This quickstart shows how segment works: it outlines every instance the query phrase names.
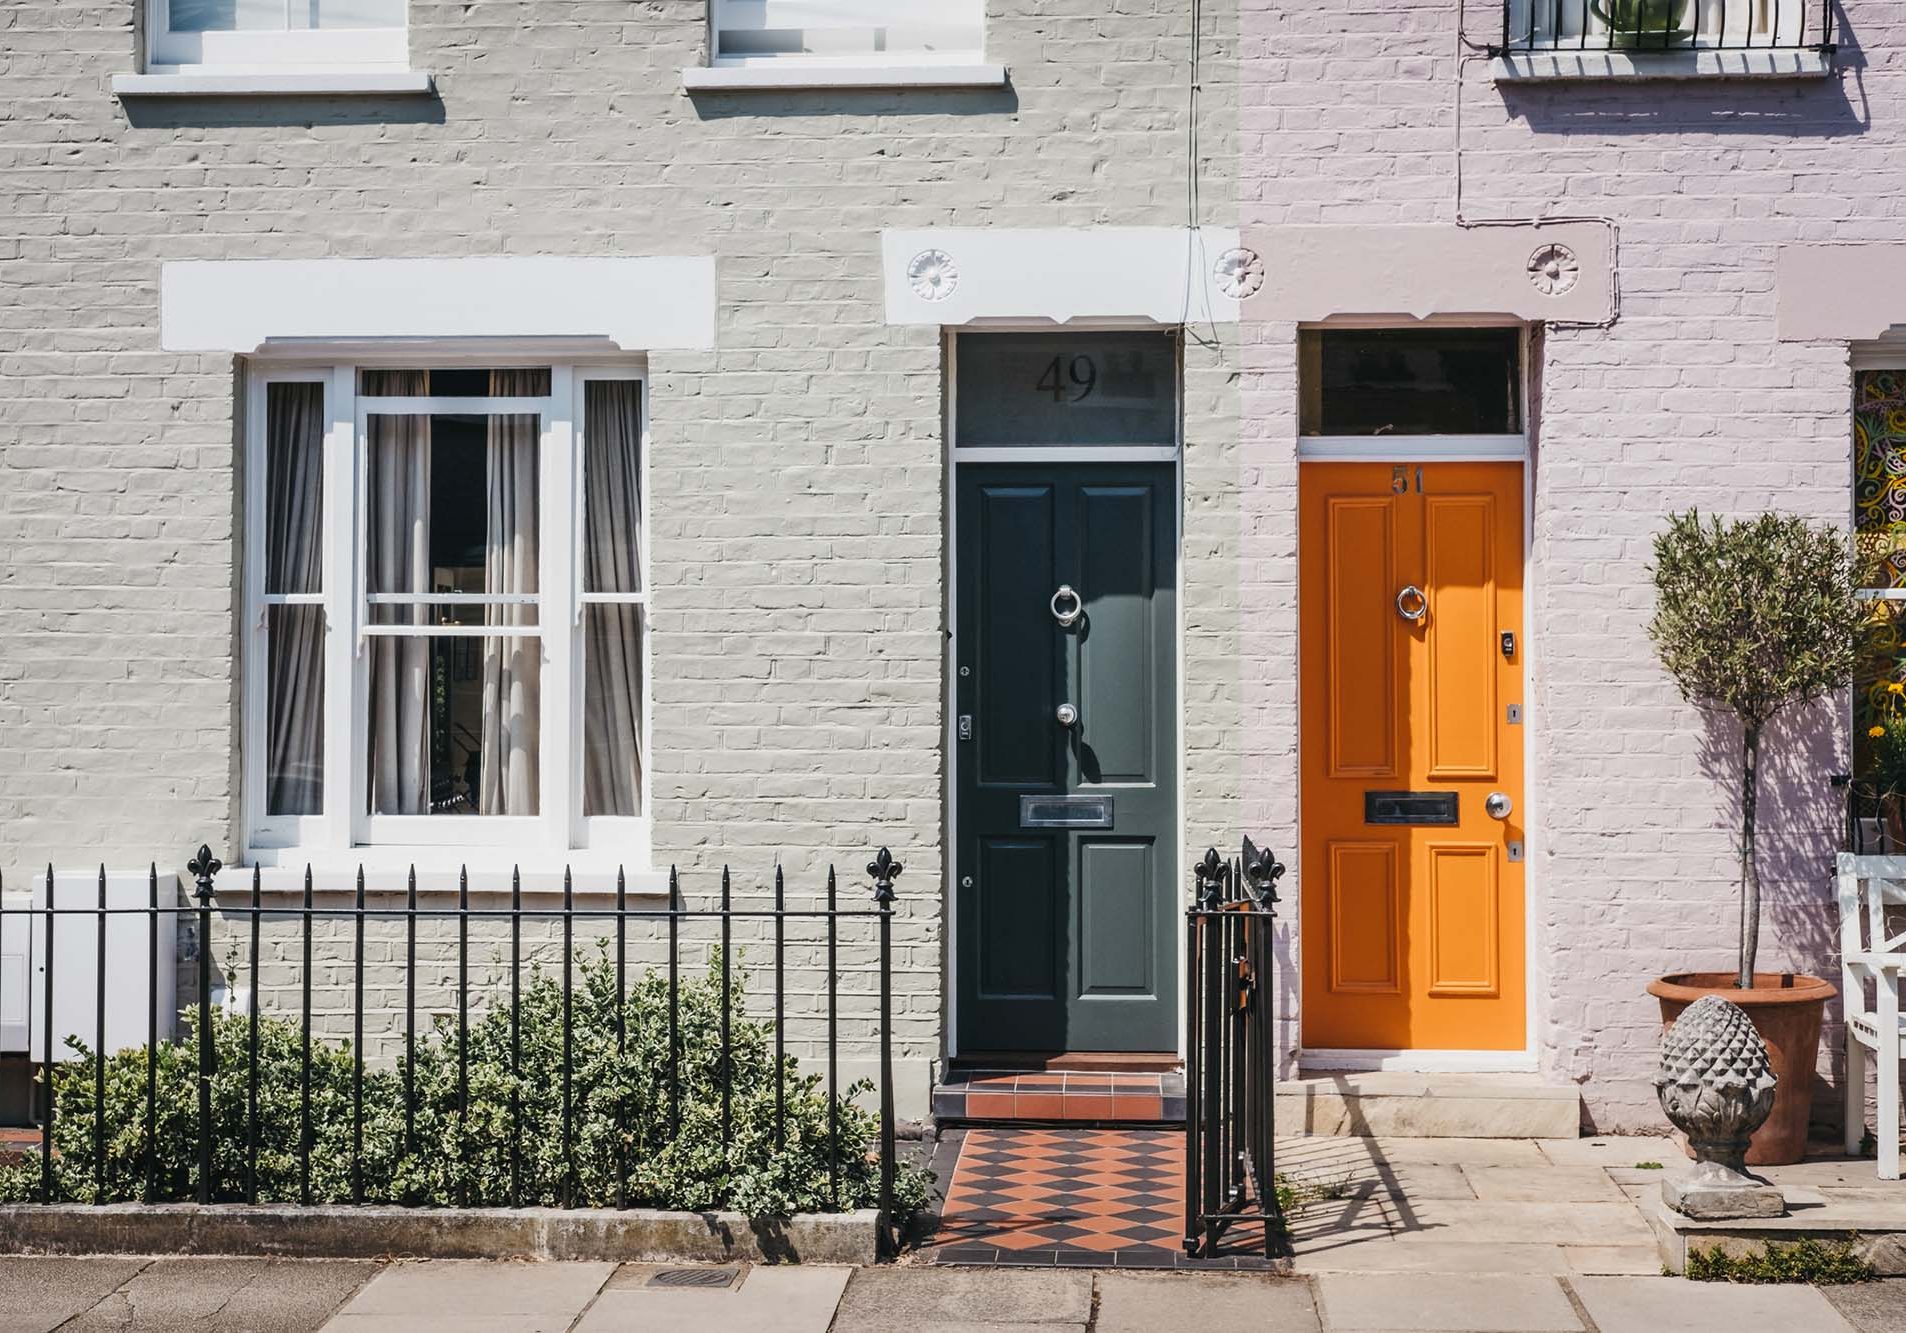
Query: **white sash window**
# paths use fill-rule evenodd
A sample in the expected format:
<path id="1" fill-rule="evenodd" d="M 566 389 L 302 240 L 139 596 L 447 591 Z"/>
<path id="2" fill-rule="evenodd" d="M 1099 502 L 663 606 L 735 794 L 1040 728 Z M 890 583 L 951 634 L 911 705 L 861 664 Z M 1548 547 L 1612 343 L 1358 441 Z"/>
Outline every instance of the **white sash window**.
<path id="1" fill-rule="evenodd" d="M 148 70 L 153 73 L 246 74 L 266 70 L 332 71 L 399 70 L 407 68 L 407 0 L 148 0 Z"/>
<path id="2" fill-rule="evenodd" d="M 969 64 L 983 59 L 985 0 L 713 0 L 715 65 L 740 66 L 791 62 L 863 66 L 893 64 Z"/>
<path id="3" fill-rule="evenodd" d="M 261 368 L 253 374 L 248 405 L 245 793 L 251 848 L 338 852 L 358 848 L 493 848 L 518 858 L 595 847 L 640 866 L 648 852 L 648 587 L 645 537 L 646 383 L 639 369 L 592 365 L 422 365 Z"/>

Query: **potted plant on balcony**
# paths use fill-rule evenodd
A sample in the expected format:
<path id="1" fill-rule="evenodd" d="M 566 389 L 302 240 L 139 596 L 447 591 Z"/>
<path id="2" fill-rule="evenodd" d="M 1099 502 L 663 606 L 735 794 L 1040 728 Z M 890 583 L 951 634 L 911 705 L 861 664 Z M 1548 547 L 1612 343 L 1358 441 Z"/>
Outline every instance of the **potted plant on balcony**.
<path id="1" fill-rule="evenodd" d="M 1690 0 L 1589 0 L 1590 11 L 1606 26 L 1611 47 L 1630 49 L 1665 48 L 1688 45 L 1695 34 L 1685 26 Z"/>
<path id="2" fill-rule="evenodd" d="M 1674 516 L 1654 544 L 1657 609 L 1649 631 L 1661 661 L 1689 702 L 1732 720 L 1739 730 L 1740 876 L 1741 891 L 1738 966 L 1734 972 L 1692 972 L 1670 975 L 1649 983 L 1667 1024 L 1703 994 L 1720 994 L 1744 1008 L 1767 1043 L 1779 1082 L 1774 1111 L 1753 1139 L 1747 1161 L 1760 1165 L 1798 1161 L 1804 1154 L 1823 1006 L 1836 992 L 1826 980 L 1811 975 L 1757 971 L 1762 889 L 1756 853 L 1762 742 L 1768 724 L 1783 708 L 1808 702 L 1846 685 L 1854 672 L 1863 609 L 1855 591 L 1855 568 L 1844 533 L 1790 516 L 1767 514 L 1748 520 L 1724 521 L 1690 512 Z"/>

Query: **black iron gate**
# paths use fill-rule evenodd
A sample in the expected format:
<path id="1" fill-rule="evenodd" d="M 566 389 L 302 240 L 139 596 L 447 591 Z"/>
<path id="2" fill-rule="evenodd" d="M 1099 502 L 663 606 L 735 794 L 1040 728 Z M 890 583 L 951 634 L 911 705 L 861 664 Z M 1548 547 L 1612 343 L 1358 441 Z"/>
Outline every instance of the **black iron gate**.
<path id="1" fill-rule="evenodd" d="M 1211 1257 L 1234 1224 L 1262 1224 L 1264 1253 L 1274 1258 L 1289 1253 L 1287 1230 L 1276 1187 L 1274 1095 L 1277 1059 L 1272 1017 L 1276 884 L 1286 867 L 1245 838 L 1240 857 L 1226 860 L 1213 848 L 1195 868 L 1196 899 L 1187 912 L 1185 1249 L 1193 1257 Z"/>

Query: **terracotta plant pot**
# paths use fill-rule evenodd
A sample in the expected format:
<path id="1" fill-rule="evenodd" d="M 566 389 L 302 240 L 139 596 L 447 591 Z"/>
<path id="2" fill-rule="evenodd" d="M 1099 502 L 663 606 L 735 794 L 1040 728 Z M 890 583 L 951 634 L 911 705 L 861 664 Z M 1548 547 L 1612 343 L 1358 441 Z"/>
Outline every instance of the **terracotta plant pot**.
<path id="1" fill-rule="evenodd" d="M 1742 990 L 1735 987 L 1736 973 L 1709 972 L 1671 975 L 1650 983 L 1646 989 L 1660 1001 L 1664 1027 L 1674 1021 L 1690 1004 L 1708 994 L 1717 994 L 1744 1008 L 1768 1048 L 1772 1067 L 1778 1080 L 1773 1111 L 1762 1128 L 1753 1135 L 1746 1159 L 1749 1165 L 1780 1165 L 1800 1162 L 1805 1155 L 1824 1005 L 1838 991 L 1824 979 L 1804 974 L 1756 973 L 1754 989 Z"/>

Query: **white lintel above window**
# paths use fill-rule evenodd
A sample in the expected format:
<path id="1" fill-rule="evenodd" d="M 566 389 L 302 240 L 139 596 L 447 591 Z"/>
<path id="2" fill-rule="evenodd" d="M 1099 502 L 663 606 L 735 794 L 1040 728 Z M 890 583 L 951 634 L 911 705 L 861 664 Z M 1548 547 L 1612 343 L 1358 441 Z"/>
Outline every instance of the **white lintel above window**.
<path id="1" fill-rule="evenodd" d="M 113 89 L 120 96 L 186 95 L 199 96 L 430 92 L 430 74 L 409 69 L 407 14 L 409 0 L 145 0 L 144 70 L 138 74 L 114 76 Z"/>
<path id="2" fill-rule="evenodd" d="M 710 63 L 682 70 L 684 86 L 691 91 L 822 88 L 997 87 L 1006 84 L 1005 67 L 985 61 L 985 0 L 710 0 Z"/>

